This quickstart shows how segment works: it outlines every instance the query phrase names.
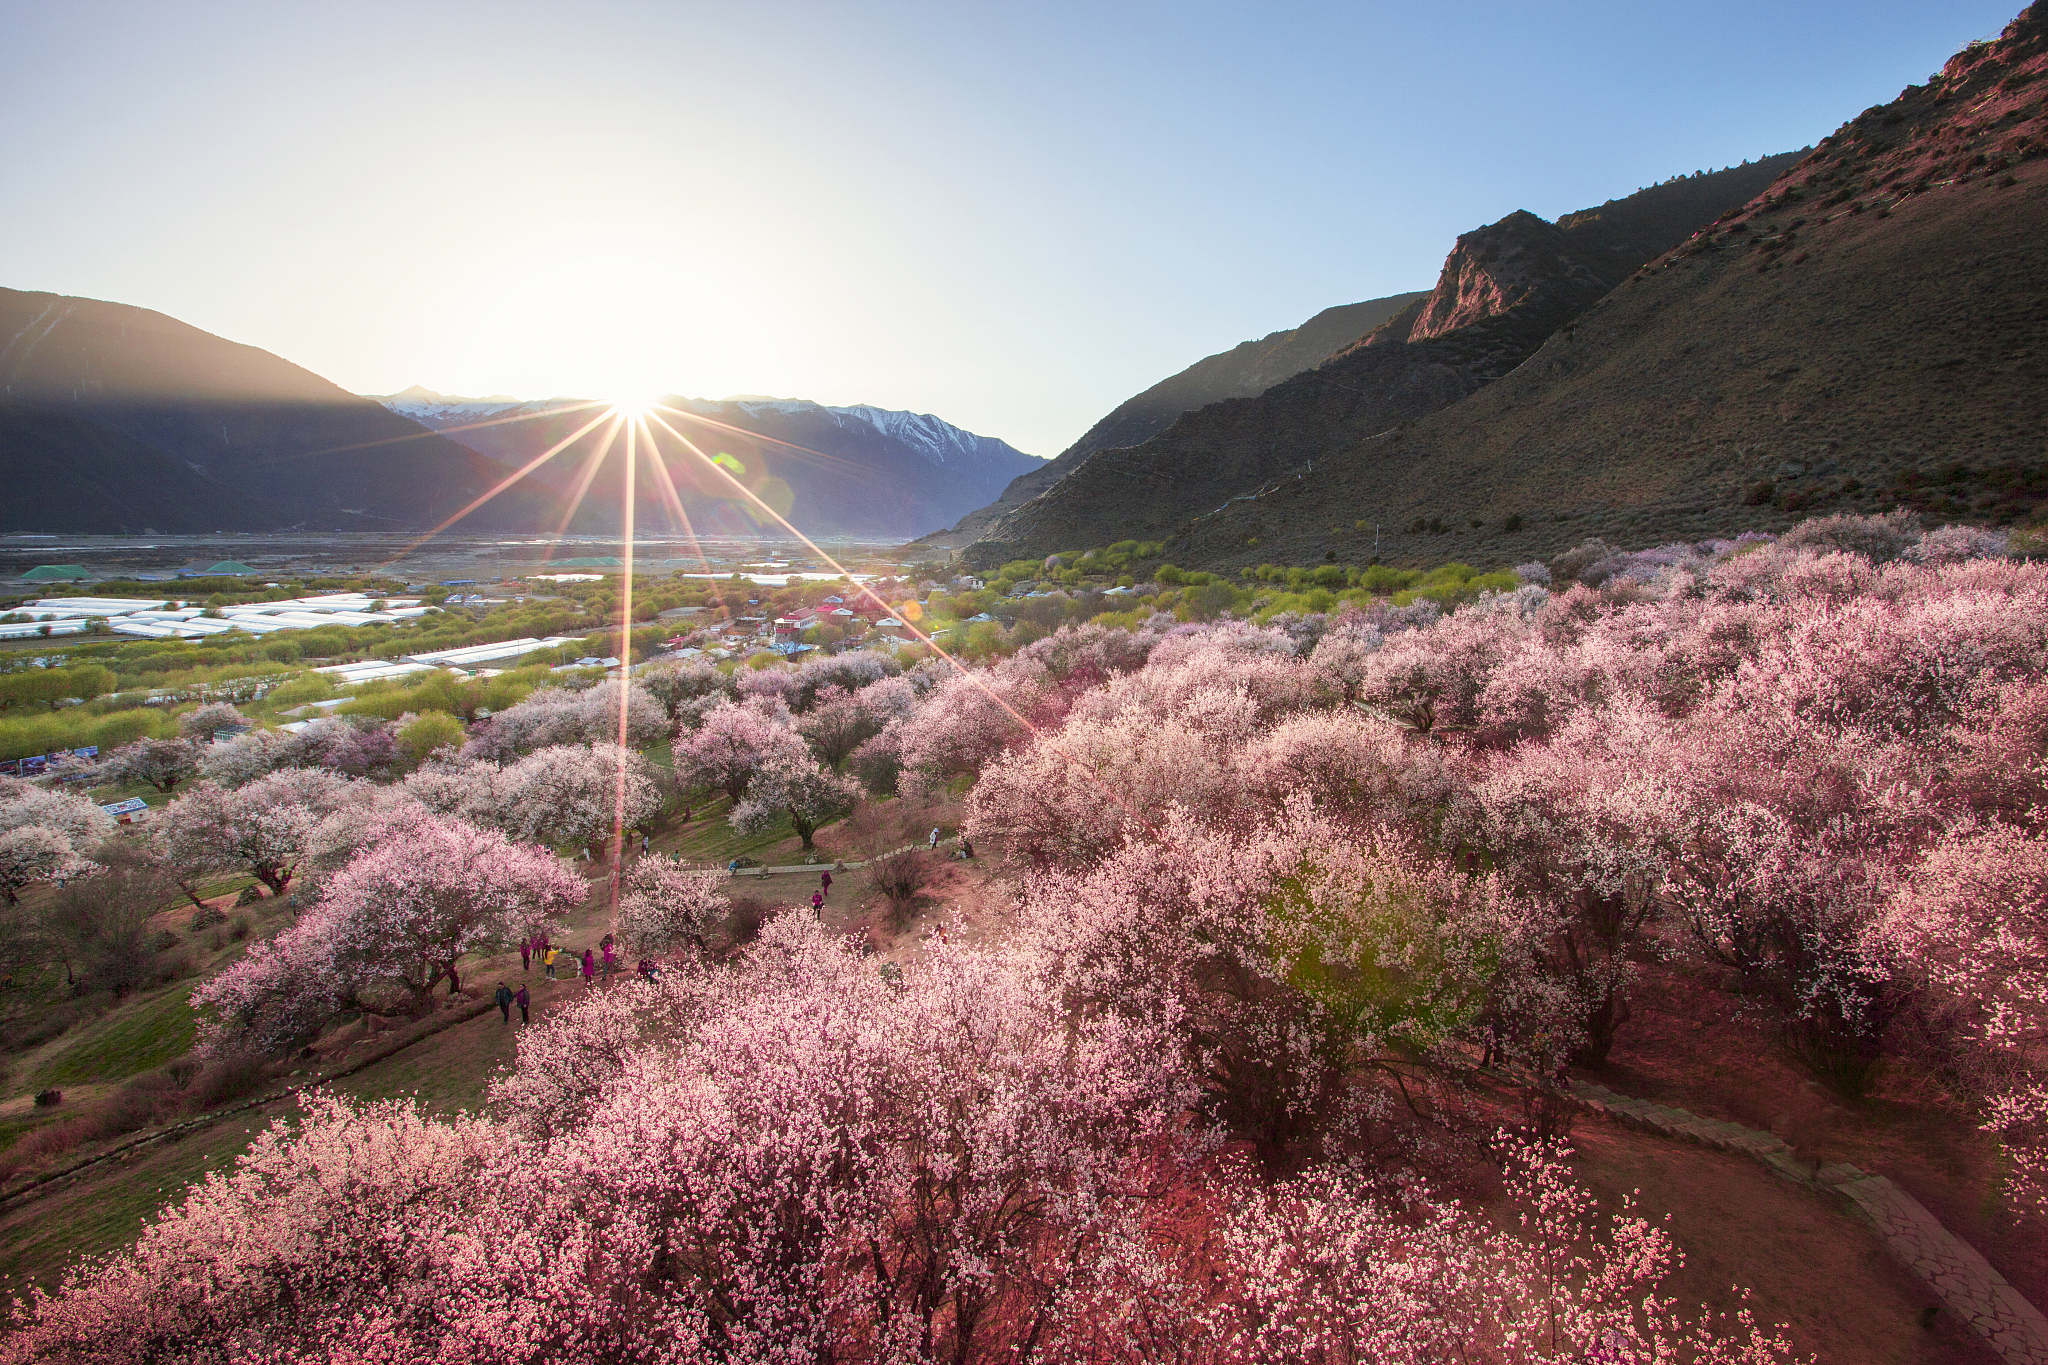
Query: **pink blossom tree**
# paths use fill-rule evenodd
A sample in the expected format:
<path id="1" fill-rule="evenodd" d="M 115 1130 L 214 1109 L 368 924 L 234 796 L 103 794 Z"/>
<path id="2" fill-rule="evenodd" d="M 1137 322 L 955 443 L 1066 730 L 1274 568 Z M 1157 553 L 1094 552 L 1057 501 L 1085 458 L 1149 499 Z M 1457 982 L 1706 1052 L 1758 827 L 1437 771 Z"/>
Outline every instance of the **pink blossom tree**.
<path id="1" fill-rule="evenodd" d="M 1608 1219 L 1572 1176 L 1560 1146 L 1510 1141 L 1505 1184 L 1521 1228 L 1507 1232 L 1415 1181 L 1374 1185 L 1337 1170 L 1317 1171 L 1271 1188 L 1240 1179 L 1222 1230 L 1224 1283 L 1190 1325 L 1215 1337 L 1215 1359 L 1308 1362 L 1339 1360 L 1640 1361 L 1686 1359 L 1702 1365 L 1764 1365 L 1789 1359 L 1790 1342 L 1757 1326 L 1745 1310 L 1724 1321 L 1685 1313 L 1655 1290 L 1683 1259 L 1668 1233 L 1643 1219 L 1629 1199 Z"/>
<path id="2" fill-rule="evenodd" d="M 29 825 L 0 830 L 0 892 L 8 905 L 17 904 L 21 891 L 32 884 L 82 876 L 97 866 L 77 851 L 61 831 L 45 826 Z"/>
<path id="3" fill-rule="evenodd" d="M 407 776 L 402 786 L 408 797 L 430 810 L 499 829 L 518 840 L 587 847 L 610 837 L 616 821 L 623 828 L 639 825 L 659 812 L 663 798 L 648 764 L 639 754 L 609 744 L 551 746 L 502 765 L 484 758 L 427 765 Z"/>
<path id="4" fill-rule="evenodd" d="M 514 842 L 501 833 L 430 815 L 418 814 L 393 822 L 384 839 L 327 879 L 320 901 L 284 933 L 197 988 L 193 1003 L 216 1011 L 208 1044 L 218 1050 L 246 1040 L 276 1046 L 340 1007 L 421 1014 L 430 1008 L 430 991 L 445 978 L 451 995 L 460 989 L 459 964 L 466 954 L 544 930 L 560 932 L 556 917 L 585 899 L 587 886 L 547 851 Z"/>
<path id="5" fill-rule="evenodd" d="M 834 685 L 828 685 L 818 691 L 814 705 L 796 720 L 796 730 L 826 764 L 835 768 L 865 741 L 880 732 L 886 720 L 873 713 L 860 697 Z"/>
<path id="6" fill-rule="evenodd" d="M 1986 1115 L 1986 1126 L 2001 1136 L 2010 1165 L 2009 1183 L 2017 1205 L 2035 1215 L 2048 1214 L 2048 1069 L 2041 1061 L 2048 1038 L 2048 837 L 2001 823 L 1958 826 L 1933 848 L 1868 932 L 1877 942 L 1868 954 L 1928 989 L 1940 1004 L 1963 1048 L 1950 1069 L 1970 1086 Z"/>
<path id="7" fill-rule="evenodd" d="M 636 681 L 663 707 L 672 728 L 683 726 L 686 717 L 693 719 L 695 714 L 710 698 L 721 697 L 733 698 L 735 685 L 731 676 L 707 662 L 695 661 L 649 667 L 636 677 Z"/>
<path id="8" fill-rule="evenodd" d="M 214 1173 L 124 1252 L 74 1272 L 55 1293 L 32 1289 L 7 1357 L 104 1365 L 287 1353 L 339 1359 L 657 1360 L 942 1359 L 970 1364 L 1140 1357 L 1153 1345 L 1192 1361 L 1465 1358 L 1565 1363 L 1614 1351 L 1724 1365 L 1780 1361 L 1786 1347 L 1748 1324 L 1685 1319 L 1654 1290 L 1675 1259 L 1669 1240 L 1626 1207 L 1604 1220 L 1552 1147 L 1510 1147 L 1508 1219 L 1466 1207 L 1420 1182 L 1317 1169 L 1273 1187 L 1247 1162 L 1205 1162 L 1211 1147 L 1184 1130 L 1189 1083 L 1152 1023 L 1067 1019 L 1022 960 L 946 946 L 890 984 L 804 916 L 782 916 L 736 966 L 583 998 L 520 1039 L 517 1065 L 491 1092 L 504 1118 L 428 1119 L 411 1103 L 312 1098 L 300 1123 L 276 1122 L 229 1173 Z M 1177 1198 L 1220 1208 L 1215 1232 L 1189 1238 L 1160 1215 Z"/>
<path id="9" fill-rule="evenodd" d="M 662 702 L 637 681 L 624 683 L 612 678 L 584 690 L 544 687 L 496 715 L 473 731 L 464 749 L 464 755 L 506 761 L 528 751 L 551 746 L 617 744 L 620 740 L 620 706 L 626 709 L 625 745 L 637 750 L 666 738 L 671 730 L 669 715 Z"/>
<path id="10" fill-rule="evenodd" d="M 810 850 L 816 828 L 848 811 L 859 796 L 859 785 L 824 768 L 794 731 L 778 728 L 769 732 L 743 799 L 731 809 L 729 821 L 735 829 L 754 833 L 771 827 L 786 816 L 800 838 L 803 850 Z"/>
<path id="11" fill-rule="evenodd" d="M 11 778 L 0 778 L 0 895 L 9 906 L 17 903 L 20 890 L 31 884 L 83 875 L 97 866 L 84 855 L 115 830 L 114 822 L 92 801 L 70 793 L 43 788 Z"/>
<path id="12" fill-rule="evenodd" d="M 641 755 L 613 744 L 601 743 L 587 746 L 569 745 L 541 749 L 503 768 L 493 784 L 496 809 L 488 822 L 517 840 L 585 846 L 608 838 L 615 829 L 638 825 L 658 812 L 663 800 Z"/>
<path id="13" fill-rule="evenodd" d="M 735 803 L 739 803 L 777 732 L 787 731 L 769 712 L 758 706 L 723 704 L 706 711 L 698 728 L 678 735 L 671 746 L 677 771 L 686 782 L 723 791 Z"/>
<path id="14" fill-rule="evenodd" d="M 1027 726 L 1060 719 L 1066 706 L 1052 687 L 1041 665 L 1013 658 L 999 667 L 955 675 L 935 686 L 915 713 L 891 726 L 885 737 L 902 770 L 897 782 L 904 794 L 917 798 L 939 791 L 956 778 L 976 775 L 987 762 L 1006 748 L 1026 742 L 1033 732 Z"/>
<path id="15" fill-rule="evenodd" d="M 282 767 L 294 766 L 293 760 L 304 748 L 293 735 L 274 730 L 253 730 L 237 736 L 227 743 L 206 746 L 200 755 L 199 777 L 226 788 L 235 788 Z"/>
<path id="16" fill-rule="evenodd" d="M 210 743 L 218 730 L 244 725 L 243 718 L 235 706 L 226 702 L 204 703 L 177 719 L 181 738 L 202 743 Z"/>

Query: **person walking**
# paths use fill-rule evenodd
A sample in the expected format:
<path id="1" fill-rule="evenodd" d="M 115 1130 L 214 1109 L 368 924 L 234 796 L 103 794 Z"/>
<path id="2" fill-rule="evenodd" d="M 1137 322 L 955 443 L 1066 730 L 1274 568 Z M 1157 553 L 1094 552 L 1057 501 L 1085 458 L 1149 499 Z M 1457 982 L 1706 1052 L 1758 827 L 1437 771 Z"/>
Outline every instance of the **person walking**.
<path id="1" fill-rule="evenodd" d="M 832 881 L 832 877 L 829 869 L 821 872 L 821 895 L 828 896 Z"/>
<path id="2" fill-rule="evenodd" d="M 510 1008 L 515 998 L 514 993 L 505 982 L 501 981 L 494 995 L 495 1002 L 500 1009 L 504 1023 L 509 1024 Z"/>
<path id="3" fill-rule="evenodd" d="M 551 946 L 543 953 L 544 974 L 549 979 L 557 979 L 557 962 L 560 955 L 559 951 Z"/>
<path id="4" fill-rule="evenodd" d="M 520 949 L 522 964 L 522 973 L 530 972 L 531 960 L 534 945 L 532 936 L 528 936 L 520 943 Z"/>
<path id="5" fill-rule="evenodd" d="M 602 941 L 601 947 L 602 953 L 602 971 L 606 985 L 608 983 L 616 964 L 616 951 L 612 935 L 607 934 Z"/>
<path id="6" fill-rule="evenodd" d="M 814 913 L 821 915 L 824 898 L 822 891 L 818 892 L 814 892 L 812 898 Z"/>
<path id="7" fill-rule="evenodd" d="M 648 834 L 643 831 L 640 837 L 640 851 L 643 857 L 648 853 L 650 840 Z"/>
<path id="8" fill-rule="evenodd" d="M 929 835 L 928 846 L 935 850 L 940 837 L 940 829 L 934 826 Z"/>
<path id="9" fill-rule="evenodd" d="M 595 976 L 595 958 L 592 950 L 586 948 L 582 954 L 581 963 L 582 975 L 587 988 L 593 984 Z"/>
<path id="10" fill-rule="evenodd" d="M 521 1014 L 522 1028 L 530 1023 L 529 1007 L 530 1003 L 530 995 L 526 986 L 523 982 L 514 997 Z"/>

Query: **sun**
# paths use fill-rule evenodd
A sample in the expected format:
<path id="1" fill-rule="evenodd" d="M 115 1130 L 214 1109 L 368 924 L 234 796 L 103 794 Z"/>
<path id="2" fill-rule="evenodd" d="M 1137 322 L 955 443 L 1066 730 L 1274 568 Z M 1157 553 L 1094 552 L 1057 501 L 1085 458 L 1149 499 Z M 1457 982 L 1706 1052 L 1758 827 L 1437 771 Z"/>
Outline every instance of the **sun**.
<path id="1" fill-rule="evenodd" d="M 613 413 L 631 419 L 641 419 L 664 403 L 663 395 L 649 391 L 613 397 L 610 401 L 610 408 Z"/>

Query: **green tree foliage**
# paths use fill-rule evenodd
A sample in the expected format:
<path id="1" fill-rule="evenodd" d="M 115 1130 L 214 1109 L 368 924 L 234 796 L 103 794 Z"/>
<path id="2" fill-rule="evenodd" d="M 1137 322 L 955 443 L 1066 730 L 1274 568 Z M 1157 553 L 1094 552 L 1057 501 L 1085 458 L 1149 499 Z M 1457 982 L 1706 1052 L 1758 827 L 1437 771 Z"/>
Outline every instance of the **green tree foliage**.
<path id="1" fill-rule="evenodd" d="M 419 763 L 438 750 L 445 748 L 459 748 L 465 739 L 466 727 L 454 716 L 444 711 L 429 711 L 419 715 L 398 731 L 398 741 L 413 763 Z"/>
<path id="2" fill-rule="evenodd" d="M 96 664 L 54 668 L 25 668 L 0 675 L 0 709 L 48 707 L 68 698 L 89 701 L 112 690 L 116 677 L 111 670 Z"/>

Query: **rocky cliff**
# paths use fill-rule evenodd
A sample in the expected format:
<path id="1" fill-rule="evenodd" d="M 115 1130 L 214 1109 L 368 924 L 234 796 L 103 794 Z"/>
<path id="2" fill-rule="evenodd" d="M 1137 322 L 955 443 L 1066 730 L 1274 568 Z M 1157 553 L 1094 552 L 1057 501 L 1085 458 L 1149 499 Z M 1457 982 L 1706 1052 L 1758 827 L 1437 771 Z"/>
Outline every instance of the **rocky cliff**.
<path id="1" fill-rule="evenodd" d="M 1512 374 L 1404 430 L 1354 442 L 1324 458 L 1313 484 L 1288 482 L 1212 516 L 1183 519 L 1173 529 L 1178 562 L 1210 564 L 1370 557 L 1375 522 L 1386 559 L 1504 564 L 1550 554 L 1592 534 L 1627 545 L 1785 526 L 1817 512 L 1915 507 L 1934 520 L 2004 523 L 2048 514 L 2048 104 L 2048 11 L 2033 5 L 1995 41 L 1966 48 L 1934 79 L 1850 120 L 1756 196 L 1726 209 L 1548 339 Z"/>

